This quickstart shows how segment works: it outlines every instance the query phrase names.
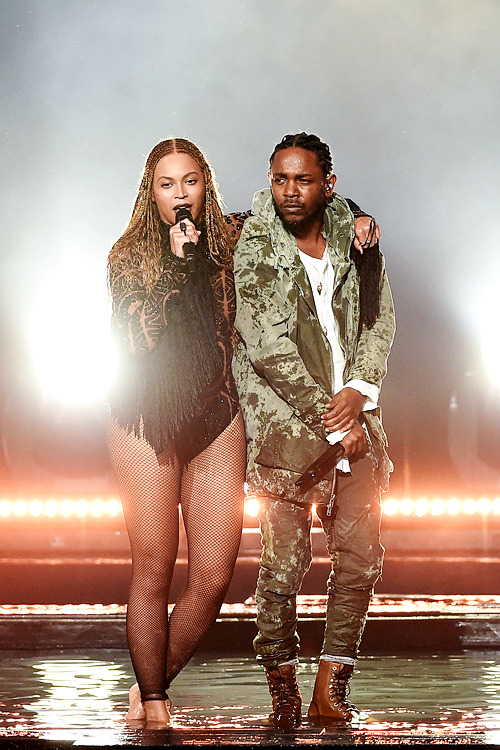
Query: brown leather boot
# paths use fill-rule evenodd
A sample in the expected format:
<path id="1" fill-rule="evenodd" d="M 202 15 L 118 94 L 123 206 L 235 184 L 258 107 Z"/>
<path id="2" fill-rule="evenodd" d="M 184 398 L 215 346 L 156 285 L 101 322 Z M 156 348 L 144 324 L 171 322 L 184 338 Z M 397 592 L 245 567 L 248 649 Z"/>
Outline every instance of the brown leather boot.
<path id="1" fill-rule="evenodd" d="M 311 720 L 325 720 L 329 722 L 350 722 L 359 718 L 359 711 L 356 706 L 346 700 L 350 690 L 348 682 L 353 672 L 353 666 L 328 661 L 321 659 L 315 683 L 312 700 L 308 710 L 308 715 Z"/>
<path id="2" fill-rule="evenodd" d="M 302 702 L 296 678 L 296 665 L 282 665 L 275 667 L 266 667 L 266 674 L 272 701 L 273 712 L 269 715 L 269 722 L 274 726 L 281 728 L 291 728 L 300 725 L 302 720 L 301 713 Z"/>

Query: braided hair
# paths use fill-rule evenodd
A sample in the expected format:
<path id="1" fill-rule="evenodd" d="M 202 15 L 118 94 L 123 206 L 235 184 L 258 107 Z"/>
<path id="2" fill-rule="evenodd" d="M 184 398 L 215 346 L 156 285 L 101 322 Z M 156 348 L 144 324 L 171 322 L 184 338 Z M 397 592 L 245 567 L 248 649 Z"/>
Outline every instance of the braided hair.
<path id="1" fill-rule="evenodd" d="M 201 224 L 202 233 L 206 235 L 210 257 L 221 266 L 231 267 L 234 242 L 231 238 L 222 211 L 222 200 L 213 171 L 205 156 L 195 144 L 183 138 L 173 138 L 159 142 L 154 146 L 146 160 L 142 177 L 130 220 L 123 234 L 113 246 L 108 258 L 108 279 L 111 272 L 122 271 L 131 284 L 138 278 L 149 292 L 163 271 L 161 221 L 156 203 L 152 200 L 154 171 L 160 159 L 171 153 L 185 153 L 192 157 L 201 169 L 205 183 L 205 204 Z"/>
<path id="2" fill-rule="evenodd" d="M 369 329 L 373 327 L 380 312 L 381 280 L 383 265 L 378 241 L 374 246 L 365 248 L 362 254 L 351 245 L 350 256 L 355 265 L 359 281 L 360 327 L 365 326 Z M 334 167 L 333 158 L 329 146 L 316 135 L 303 132 L 285 135 L 275 147 L 270 158 L 270 166 L 276 154 L 280 151 L 291 148 L 300 148 L 314 153 L 325 178 L 331 175 Z M 369 216 L 361 211 L 355 211 L 356 216 Z"/>
<path id="3" fill-rule="evenodd" d="M 333 161 L 331 152 L 329 146 L 321 140 L 317 135 L 300 132 L 302 133 L 285 135 L 280 142 L 275 147 L 270 159 L 271 164 L 277 152 L 291 148 L 301 148 L 316 154 L 320 166 L 326 178 L 333 173 Z"/>

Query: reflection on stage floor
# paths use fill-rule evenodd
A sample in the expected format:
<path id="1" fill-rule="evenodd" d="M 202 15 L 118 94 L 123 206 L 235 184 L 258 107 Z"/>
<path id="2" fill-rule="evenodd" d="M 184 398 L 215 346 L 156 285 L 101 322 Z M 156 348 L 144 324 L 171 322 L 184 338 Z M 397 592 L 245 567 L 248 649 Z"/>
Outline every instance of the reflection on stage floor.
<path id="1" fill-rule="evenodd" d="M 269 710 L 269 697 L 263 671 L 252 657 L 232 654 L 222 658 L 196 656 L 174 682 L 171 689 L 174 725 L 172 729 L 152 731 L 141 726 L 129 727 L 124 720 L 128 689 L 134 679 L 127 650 L 96 650 L 87 651 L 21 652 L 12 650 L 1 652 L 0 689 L 0 744 L 15 741 L 16 747 L 66 745 L 94 747 L 144 745 L 259 745 L 411 744 L 433 744 L 437 743 L 495 745 L 500 744 L 500 670 L 499 651 L 477 651 L 459 654 L 362 656 L 357 664 L 350 698 L 364 711 L 360 724 L 350 728 L 321 728 L 308 724 L 306 714 L 318 660 L 310 657 L 302 659 L 299 668 L 299 682 L 304 702 L 304 724 L 292 732 L 282 732 L 265 727 L 263 722 Z"/>

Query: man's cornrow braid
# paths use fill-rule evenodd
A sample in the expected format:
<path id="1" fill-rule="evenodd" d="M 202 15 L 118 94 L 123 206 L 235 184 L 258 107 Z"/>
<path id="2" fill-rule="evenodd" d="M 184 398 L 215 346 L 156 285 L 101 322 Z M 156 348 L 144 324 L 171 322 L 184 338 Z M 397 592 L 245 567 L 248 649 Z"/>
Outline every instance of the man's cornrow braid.
<path id="1" fill-rule="evenodd" d="M 325 177 L 329 176 L 333 170 L 333 162 L 331 152 L 329 146 L 321 140 L 318 136 L 304 132 L 296 134 L 290 134 L 286 135 L 282 138 L 281 142 L 276 145 L 270 159 L 271 164 L 277 152 L 285 149 L 294 148 L 301 148 L 315 153 Z"/>

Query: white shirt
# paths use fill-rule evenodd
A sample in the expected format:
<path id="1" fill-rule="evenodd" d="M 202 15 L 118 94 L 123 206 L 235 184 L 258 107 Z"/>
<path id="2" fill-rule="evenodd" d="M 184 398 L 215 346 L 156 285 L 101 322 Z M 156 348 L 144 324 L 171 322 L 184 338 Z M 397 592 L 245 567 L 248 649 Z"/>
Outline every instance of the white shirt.
<path id="1" fill-rule="evenodd" d="M 357 379 L 349 381 L 344 384 L 343 379 L 345 364 L 345 358 L 340 343 L 337 322 L 333 313 L 332 302 L 335 283 L 335 271 L 326 249 L 321 259 L 314 258 L 299 250 L 299 256 L 305 268 L 311 287 L 318 317 L 324 333 L 328 340 L 331 349 L 334 378 L 334 395 L 347 386 L 356 390 L 367 398 L 362 411 L 368 411 L 377 407 L 379 395 L 379 389 L 376 385 Z M 335 431 L 327 434 L 328 443 L 334 444 L 342 440 L 348 432 Z M 342 471 L 349 472 L 350 468 L 348 459 L 342 459 L 337 463 L 337 468 Z"/>

